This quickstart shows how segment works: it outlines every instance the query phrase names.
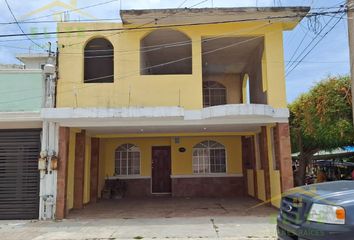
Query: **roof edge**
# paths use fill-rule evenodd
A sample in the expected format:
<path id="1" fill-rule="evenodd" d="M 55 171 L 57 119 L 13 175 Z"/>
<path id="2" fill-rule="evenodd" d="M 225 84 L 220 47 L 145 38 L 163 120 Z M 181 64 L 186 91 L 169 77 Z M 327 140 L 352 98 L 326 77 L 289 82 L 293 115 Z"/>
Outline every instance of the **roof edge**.
<path id="1" fill-rule="evenodd" d="M 142 23 L 143 19 L 151 18 L 151 20 L 162 21 L 160 24 L 164 25 L 172 18 L 180 18 L 181 22 L 185 22 L 187 17 L 195 17 L 195 21 L 202 15 L 208 18 L 213 18 L 214 20 L 217 18 L 223 19 L 223 17 L 230 18 L 247 21 L 247 15 L 249 14 L 258 15 L 256 14 L 270 15 L 267 17 L 272 18 L 271 14 L 279 16 L 286 16 L 291 15 L 291 17 L 295 17 L 298 21 L 305 17 L 309 12 L 311 8 L 307 6 L 297 6 L 295 7 L 248 7 L 226 8 L 177 8 L 155 9 L 144 9 L 120 10 L 120 16 L 124 25 L 132 24 L 136 23 L 137 24 Z M 166 16 L 170 16 L 167 20 Z"/>

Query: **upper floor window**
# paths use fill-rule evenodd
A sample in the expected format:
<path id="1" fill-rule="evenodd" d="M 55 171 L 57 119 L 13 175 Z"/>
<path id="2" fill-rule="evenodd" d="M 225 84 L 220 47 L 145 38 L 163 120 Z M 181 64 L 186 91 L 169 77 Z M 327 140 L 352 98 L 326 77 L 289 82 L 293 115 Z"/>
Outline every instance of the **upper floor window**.
<path id="1" fill-rule="evenodd" d="M 207 107 L 221 105 L 225 105 L 227 102 L 227 94 L 225 86 L 217 82 L 213 81 L 205 81 L 207 82 L 203 82 L 203 107 Z"/>
<path id="2" fill-rule="evenodd" d="M 156 75 L 179 74 L 192 74 L 192 42 L 189 37 L 180 31 L 169 29 L 159 29 L 153 31 L 141 40 L 141 59 L 140 57 L 141 65 L 141 75 Z"/>
<path id="3" fill-rule="evenodd" d="M 226 173 L 226 152 L 225 147 L 221 144 L 215 141 L 204 141 L 194 146 L 193 151 L 193 172 L 197 174 L 220 173 Z"/>
<path id="4" fill-rule="evenodd" d="M 86 45 L 84 52 L 84 83 L 110 83 L 114 82 L 114 49 L 112 44 L 107 40 L 103 38 L 96 38 L 89 41 Z"/>
<path id="5" fill-rule="evenodd" d="M 115 174 L 120 176 L 125 175 L 139 175 L 140 173 L 140 148 L 132 144 L 123 144 L 116 149 L 115 154 Z"/>

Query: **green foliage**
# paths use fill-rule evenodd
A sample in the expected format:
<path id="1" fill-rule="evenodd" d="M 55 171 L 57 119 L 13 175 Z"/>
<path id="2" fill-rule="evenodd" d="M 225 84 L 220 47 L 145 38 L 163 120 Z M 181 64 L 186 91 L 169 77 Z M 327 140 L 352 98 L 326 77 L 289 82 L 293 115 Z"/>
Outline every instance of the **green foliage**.
<path id="1" fill-rule="evenodd" d="M 300 151 L 301 146 L 303 151 L 308 151 L 314 149 L 330 150 L 335 148 L 354 144 L 354 135 L 352 113 L 352 107 L 351 84 L 349 77 L 329 77 L 315 85 L 309 92 L 301 95 L 293 103 L 289 105 L 292 147 L 294 152 Z"/>

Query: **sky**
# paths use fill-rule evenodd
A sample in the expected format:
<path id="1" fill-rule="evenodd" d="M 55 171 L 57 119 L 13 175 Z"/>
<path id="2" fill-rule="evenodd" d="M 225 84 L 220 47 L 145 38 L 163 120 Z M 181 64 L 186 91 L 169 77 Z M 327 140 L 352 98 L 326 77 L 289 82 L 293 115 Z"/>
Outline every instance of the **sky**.
<path id="1" fill-rule="evenodd" d="M 332 19 L 326 30 L 338 21 L 338 23 L 330 33 L 326 34 L 327 30 L 318 32 L 331 19 L 329 16 L 310 21 L 304 19 L 294 30 L 284 33 L 284 51 L 287 68 L 286 84 L 288 102 L 291 102 L 314 85 L 318 81 L 329 76 L 346 75 L 350 70 L 347 25 L 346 15 L 343 19 L 337 17 Z M 72 20 L 112 18 L 119 20 L 119 9 L 176 8 L 183 3 L 182 7 L 235 7 L 290 6 L 311 6 L 314 12 L 323 11 L 328 11 L 321 8 L 339 6 L 345 2 L 344 0 L 204 0 L 120 0 L 66 0 L 34 0 L 30 1 L 14 0 L 7 0 L 16 18 L 20 21 L 25 21 L 29 19 L 33 21 L 54 21 L 63 16 L 46 16 L 53 13 L 65 11 L 64 4 L 71 4 L 76 8 L 84 8 L 81 14 L 70 12 L 69 17 Z M 15 56 L 15 54 L 41 51 L 34 43 L 23 37 L 0 38 L 0 64 L 19 63 Z M 0 34 L 22 33 L 17 24 L 5 24 L 14 20 L 4 0 L 0 0 Z M 41 32 L 56 31 L 56 23 L 21 23 L 21 27 L 24 32 Z M 289 73 L 292 64 L 296 64 L 302 58 L 297 56 L 302 52 L 306 53 L 311 48 L 305 49 L 317 34 L 324 38 L 296 68 Z M 55 36 L 33 38 L 34 42 L 44 45 L 49 41 L 55 44 Z M 34 12 L 49 4 L 55 6 L 40 12 Z M 99 6 L 85 8 L 89 6 L 98 4 L 108 2 Z"/>

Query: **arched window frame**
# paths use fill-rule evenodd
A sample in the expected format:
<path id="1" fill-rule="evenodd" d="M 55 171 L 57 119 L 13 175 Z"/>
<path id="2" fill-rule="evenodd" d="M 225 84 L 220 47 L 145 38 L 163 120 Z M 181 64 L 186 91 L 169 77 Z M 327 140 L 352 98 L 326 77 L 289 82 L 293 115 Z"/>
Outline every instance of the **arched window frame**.
<path id="1" fill-rule="evenodd" d="M 250 79 L 249 74 L 245 73 L 247 74 L 244 74 L 242 84 L 242 103 L 245 104 L 250 104 Z"/>
<path id="2" fill-rule="evenodd" d="M 193 147 L 193 174 L 221 174 L 227 172 L 227 154 L 225 146 L 218 142 L 212 140 L 208 140 L 199 143 Z"/>
<path id="3" fill-rule="evenodd" d="M 140 74 L 143 75 L 191 75 L 193 72 L 193 50 L 192 41 L 191 37 L 182 31 L 177 29 L 169 28 L 165 28 L 163 29 L 157 29 L 153 30 L 145 35 L 140 41 Z M 160 57 L 166 55 L 165 51 L 174 48 L 181 47 L 183 46 L 188 46 L 191 55 L 187 56 L 179 58 L 174 58 L 169 61 L 164 61 L 158 64 L 151 64 L 144 62 L 145 56 L 144 58 L 144 53 L 155 52 L 161 50 Z M 161 44 L 155 45 L 145 46 L 144 41 L 153 34 L 158 31 L 172 31 L 184 37 L 185 39 L 181 41 L 176 42 L 176 40 L 169 42 L 165 42 Z M 149 71 L 152 70 L 164 67 L 164 66 L 169 65 L 175 64 L 184 61 L 190 61 L 189 66 L 186 71 L 176 72 L 154 73 L 154 71 Z"/>
<path id="4" fill-rule="evenodd" d="M 222 84 L 218 82 L 214 81 L 206 81 L 204 82 L 203 83 L 203 107 L 209 107 L 214 106 L 223 105 L 227 104 L 227 88 Z M 214 94 L 217 92 L 223 93 L 219 94 L 218 99 L 219 98 L 217 102 L 216 99 L 217 95 Z"/>
<path id="5" fill-rule="evenodd" d="M 104 37 L 98 36 L 88 40 L 84 48 L 84 77 L 83 81 L 85 84 L 90 83 L 114 83 L 114 47 L 112 43 Z M 100 68 L 94 69 L 94 73 L 99 75 L 98 76 L 92 75 L 94 74 L 89 72 L 93 67 L 96 68 L 100 66 L 101 63 L 109 69 Z M 99 44 L 95 49 L 90 49 L 95 47 L 91 45 L 96 41 L 102 41 L 102 45 L 100 50 Z M 103 72 L 103 74 L 98 74 L 100 71 L 107 71 L 107 73 Z M 104 47 L 103 44 L 107 44 L 107 48 Z"/>
<path id="6" fill-rule="evenodd" d="M 140 175 L 141 167 L 141 152 L 139 147 L 133 144 L 126 143 L 128 144 L 123 144 L 117 147 L 115 151 L 115 175 L 119 176 L 123 176 Z"/>

